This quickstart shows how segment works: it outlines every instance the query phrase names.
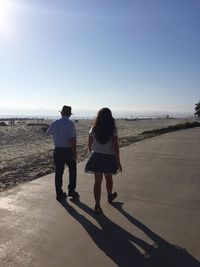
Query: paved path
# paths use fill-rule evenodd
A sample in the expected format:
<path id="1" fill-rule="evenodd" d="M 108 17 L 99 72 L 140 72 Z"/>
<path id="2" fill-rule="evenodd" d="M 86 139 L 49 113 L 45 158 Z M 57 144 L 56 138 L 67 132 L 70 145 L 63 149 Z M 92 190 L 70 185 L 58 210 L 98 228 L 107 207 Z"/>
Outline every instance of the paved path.
<path id="1" fill-rule="evenodd" d="M 81 195 L 80 203 L 74 203 L 69 200 L 63 206 L 55 201 L 54 184 L 54 175 L 49 175 L 17 187 L 11 190 L 0 193 L 0 267 L 7 267 L 71 267 L 75 266 L 100 267 L 104 266 L 139 267 L 148 266 L 157 267 L 189 267 L 200 266 L 200 127 L 166 134 L 142 141 L 121 149 L 121 155 L 123 167 L 123 173 L 116 176 L 114 182 L 114 186 L 119 196 L 113 205 L 108 204 L 106 199 L 105 180 L 103 184 L 102 205 L 105 214 L 97 217 L 93 212 L 93 175 L 83 173 L 85 162 L 78 164 L 78 189 Z"/>

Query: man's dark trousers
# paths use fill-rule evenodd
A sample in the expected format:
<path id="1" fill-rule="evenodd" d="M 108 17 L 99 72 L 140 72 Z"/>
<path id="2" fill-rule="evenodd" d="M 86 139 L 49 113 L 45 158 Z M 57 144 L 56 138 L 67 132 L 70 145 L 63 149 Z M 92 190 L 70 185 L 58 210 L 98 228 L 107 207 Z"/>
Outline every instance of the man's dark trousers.
<path id="1" fill-rule="evenodd" d="M 68 192 L 72 192 L 75 190 L 76 186 L 76 177 L 77 175 L 76 162 L 73 158 L 72 148 L 64 148 L 56 147 L 54 151 L 54 153 L 53 157 L 56 169 L 55 176 L 55 182 L 56 192 L 57 196 L 61 196 L 63 193 L 62 187 L 63 181 L 63 175 L 65 164 L 68 166 L 69 172 L 69 179 Z"/>

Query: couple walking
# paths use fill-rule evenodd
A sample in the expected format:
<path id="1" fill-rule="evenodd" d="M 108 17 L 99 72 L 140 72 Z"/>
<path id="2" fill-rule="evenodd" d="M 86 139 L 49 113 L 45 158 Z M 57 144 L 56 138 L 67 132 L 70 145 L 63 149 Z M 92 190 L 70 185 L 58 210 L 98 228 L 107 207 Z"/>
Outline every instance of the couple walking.
<path id="1" fill-rule="evenodd" d="M 88 146 L 90 153 L 90 157 L 85 167 L 85 172 L 93 173 L 95 178 L 94 188 L 95 208 L 95 213 L 101 213 L 102 211 L 100 204 L 101 192 L 101 187 L 103 176 L 105 176 L 106 182 L 106 187 L 108 195 L 108 201 L 111 203 L 117 196 L 117 192 L 112 192 L 113 186 L 113 174 L 116 174 L 118 170 L 122 171 L 120 160 L 118 140 L 118 134 L 114 119 L 109 108 L 101 108 L 98 113 L 95 121 L 89 132 Z M 75 124 L 69 119 L 72 114 L 70 106 L 63 106 L 61 113 L 61 118 L 52 122 L 47 130 L 47 134 L 52 135 L 55 147 L 54 153 L 53 157 L 56 169 L 55 173 L 55 177 L 56 199 L 59 201 L 66 199 L 67 195 L 62 189 L 64 166 L 67 165 L 69 170 L 69 175 L 68 196 L 75 198 L 79 198 L 79 193 L 75 191 L 76 187 L 77 170 L 76 165 L 76 150 L 77 140 Z"/>

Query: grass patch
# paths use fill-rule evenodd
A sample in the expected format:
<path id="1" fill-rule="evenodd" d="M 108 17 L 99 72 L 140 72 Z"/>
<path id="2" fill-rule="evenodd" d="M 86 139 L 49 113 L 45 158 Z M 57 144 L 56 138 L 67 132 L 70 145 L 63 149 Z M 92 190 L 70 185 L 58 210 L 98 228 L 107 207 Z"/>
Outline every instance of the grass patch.
<path id="1" fill-rule="evenodd" d="M 157 136 L 163 134 L 179 130 L 187 129 L 191 128 L 200 127 L 200 122 L 194 121 L 196 122 L 189 122 L 166 127 L 153 130 L 145 131 L 144 131 L 140 134 L 138 136 L 134 136 L 120 137 L 119 140 L 119 145 L 120 147 L 127 146 L 127 145 L 141 141 L 145 139 Z"/>
<path id="2" fill-rule="evenodd" d="M 200 123 L 195 121 L 196 122 L 189 122 L 181 124 L 179 124 L 175 125 L 162 128 L 149 131 L 145 131 L 141 133 L 141 135 L 150 134 L 161 134 L 170 132 L 179 130 L 192 128 L 196 127 L 200 127 Z"/>

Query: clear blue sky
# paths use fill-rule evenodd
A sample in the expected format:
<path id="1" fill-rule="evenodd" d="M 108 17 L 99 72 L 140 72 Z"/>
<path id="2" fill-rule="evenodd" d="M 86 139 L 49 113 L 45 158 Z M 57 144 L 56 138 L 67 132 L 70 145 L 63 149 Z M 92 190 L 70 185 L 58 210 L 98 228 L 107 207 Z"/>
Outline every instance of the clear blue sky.
<path id="1" fill-rule="evenodd" d="M 57 110 L 61 108 L 64 104 L 71 105 L 76 113 L 86 113 L 106 106 L 114 110 L 150 111 L 193 112 L 195 104 L 200 100 L 200 0 L 194 0 L 64 0 L 0 0 L 0 115 L 7 114 L 58 115 Z"/>

